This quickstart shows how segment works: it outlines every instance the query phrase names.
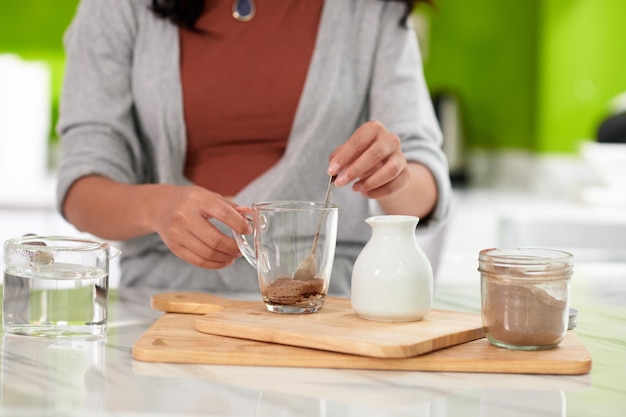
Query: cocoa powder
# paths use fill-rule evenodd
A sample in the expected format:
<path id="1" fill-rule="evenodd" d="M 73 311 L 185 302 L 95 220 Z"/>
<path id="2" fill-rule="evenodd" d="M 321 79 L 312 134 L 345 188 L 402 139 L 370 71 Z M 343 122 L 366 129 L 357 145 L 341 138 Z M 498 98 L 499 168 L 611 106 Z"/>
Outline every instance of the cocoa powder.
<path id="1" fill-rule="evenodd" d="M 268 286 L 264 288 L 263 295 L 267 302 L 278 305 L 295 305 L 313 299 L 325 296 L 324 289 L 324 279 L 316 278 L 309 280 L 299 280 L 287 277 L 277 279 Z"/>
<path id="2" fill-rule="evenodd" d="M 483 284 L 483 316 L 485 333 L 490 337 L 508 345 L 521 346 L 547 346 L 559 344 L 567 329 L 566 309 L 567 305 L 566 301 L 555 298 L 543 289 L 531 285 L 505 284 L 487 280 Z"/>

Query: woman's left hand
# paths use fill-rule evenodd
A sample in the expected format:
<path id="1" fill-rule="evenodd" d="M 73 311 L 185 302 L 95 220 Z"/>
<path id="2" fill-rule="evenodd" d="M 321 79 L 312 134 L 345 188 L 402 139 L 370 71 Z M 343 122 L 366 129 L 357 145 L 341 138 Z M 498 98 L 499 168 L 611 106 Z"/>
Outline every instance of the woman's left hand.
<path id="1" fill-rule="evenodd" d="M 360 126 L 347 141 L 332 152 L 330 156 L 328 171 L 328 175 L 338 175 L 335 184 L 340 187 L 355 181 L 352 187 L 354 191 L 359 192 L 367 198 L 377 199 L 395 193 L 406 186 L 410 178 L 407 161 L 401 149 L 401 142 L 398 136 L 390 132 L 379 121 L 369 121 Z"/>
<path id="2" fill-rule="evenodd" d="M 379 121 L 370 121 L 360 126 L 347 141 L 332 152 L 329 159 L 328 175 L 337 175 L 335 183 L 339 188 L 353 182 L 352 189 L 367 198 L 375 199 L 386 214 L 402 214 L 423 217 L 431 213 L 436 204 L 438 195 L 436 182 L 428 167 L 416 162 L 408 162 L 402 151 L 400 137 L 388 131 Z"/>

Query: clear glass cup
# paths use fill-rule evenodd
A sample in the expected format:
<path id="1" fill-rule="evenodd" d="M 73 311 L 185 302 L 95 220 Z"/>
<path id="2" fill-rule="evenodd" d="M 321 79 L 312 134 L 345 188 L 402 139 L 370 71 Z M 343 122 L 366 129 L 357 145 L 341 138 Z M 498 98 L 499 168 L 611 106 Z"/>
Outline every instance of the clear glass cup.
<path id="1" fill-rule="evenodd" d="M 569 253 L 557 250 L 536 248 L 491 248 L 479 251 L 479 270 L 481 274 L 481 306 L 483 327 L 487 338 L 492 344 L 501 347 L 520 350 L 541 350 L 555 347 L 563 340 L 568 328 L 570 283 L 573 270 L 573 256 Z"/>
<path id="2" fill-rule="evenodd" d="M 239 248 L 246 260 L 257 270 L 261 294 L 267 310 L 279 313 L 313 313 L 319 311 L 323 306 L 330 282 L 335 253 L 338 217 L 338 207 L 334 204 L 325 205 L 320 202 L 298 201 L 258 202 L 252 205 L 252 212 L 249 219 L 253 228 L 253 242 L 249 243 L 245 235 L 234 234 Z M 315 273 L 312 279 L 302 280 L 295 278 L 297 269 L 311 254 L 316 234 L 319 229 L 318 239 L 315 243 Z"/>
<path id="3" fill-rule="evenodd" d="M 100 336 L 105 334 L 107 326 L 109 269 L 109 260 L 120 253 L 117 249 L 113 248 L 107 243 L 79 238 L 56 236 L 39 236 L 29 235 L 8 240 L 4 244 L 3 325 L 5 333 L 32 336 L 58 338 L 76 338 Z"/>

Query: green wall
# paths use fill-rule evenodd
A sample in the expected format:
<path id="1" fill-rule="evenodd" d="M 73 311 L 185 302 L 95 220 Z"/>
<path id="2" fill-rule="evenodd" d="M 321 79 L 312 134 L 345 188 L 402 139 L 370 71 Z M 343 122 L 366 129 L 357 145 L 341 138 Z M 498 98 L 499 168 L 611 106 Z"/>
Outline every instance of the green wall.
<path id="1" fill-rule="evenodd" d="M 420 11 L 428 17 L 430 29 L 425 69 L 428 82 L 433 92 L 444 90 L 456 93 L 462 105 L 467 148 L 521 149 L 539 152 L 575 152 L 580 140 L 594 137 L 598 125 L 605 115 L 607 101 L 626 89 L 626 2 L 617 0 L 437 0 L 435 9 L 420 7 Z"/>
<path id="2" fill-rule="evenodd" d="M 465 0 L 437 0 L 435 10 L 429 10 L 430 22 L 428 54 L 425 58 L 425 71 L 428 83 L 433 93 L 445 91 L 455 94 L 461 105 L 466 140 L 470 146 L 493 148 L 504 146 L 525 149 L 535 127 L 534 109 L 536 76 L 536 30 L 528 27 L 529 22 L 536 21 L 537 7 L 535 1 Z"/>
<path id="3" fill-rule="evenodd" d="M 54 125 L 58 117 L 58 100 L 62 83 L 64 60 L 62 40 L 63 33 L 74 15 L 78 0 L 0 0 L 0 53 L 14 53 L 19 55 L 22 59 L 44 61 L 50 66 L 52 79 L 52 126 L 51 137 L 55 138 Z"/>
<path id="4" fill-rule="evenodd" d="M 544 0 L 540 23 L 542 41 L 539 46 L 538 90 L 537 141 L 535 148 L 539 151 L 574 150 L 580 138 L 593 138 L 600 122 L 607 114 L 607 103 L 619 93 L 626 91 L 626 0 Z"/>

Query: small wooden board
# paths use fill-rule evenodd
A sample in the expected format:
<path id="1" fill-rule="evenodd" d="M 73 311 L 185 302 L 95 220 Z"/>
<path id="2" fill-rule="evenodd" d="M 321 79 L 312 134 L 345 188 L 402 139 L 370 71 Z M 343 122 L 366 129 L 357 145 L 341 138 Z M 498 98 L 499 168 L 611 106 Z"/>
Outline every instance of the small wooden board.
<path id="1" fill-rule="evenodd" d="M 408 358 L 377 358 L 339 353 L 214 335 L 198 332 L 195 327 L 197 316 L 189 314 L 166 313 L 153 324 L 133 346 L 133 357 L 138 361 L 197 364 L 236 365 L 286 367 L 389 370 L 534 374 L 580 375 L 590 372 L 592 362 L 590 354 L 573 331 L 569 331 L 562 343 L 555 349 L 534 352 L 509 350 L 493 346 L 484 338 L 422 355 Z"/>
<path id="2" fill-rule="evenodd" d="M 230 300 L 204 293 L 170 293 L 157 295 L 152 298 L 152 307 L 166 312 L 207 313 L 197 318 L 195 325 L 197 331 L 211 334 L 358 355 L 385 358 L 405 358 L 419 355 L 484 337 L 480 314 L 438 310 L 431 310 L 421 321 L 403 322 L 382 322 L 363 319 L 352 310 L 349 298 L 328 298 L 320 312 L 309 314 L 280 314 L 267 311 L 262 302 Z"/>

